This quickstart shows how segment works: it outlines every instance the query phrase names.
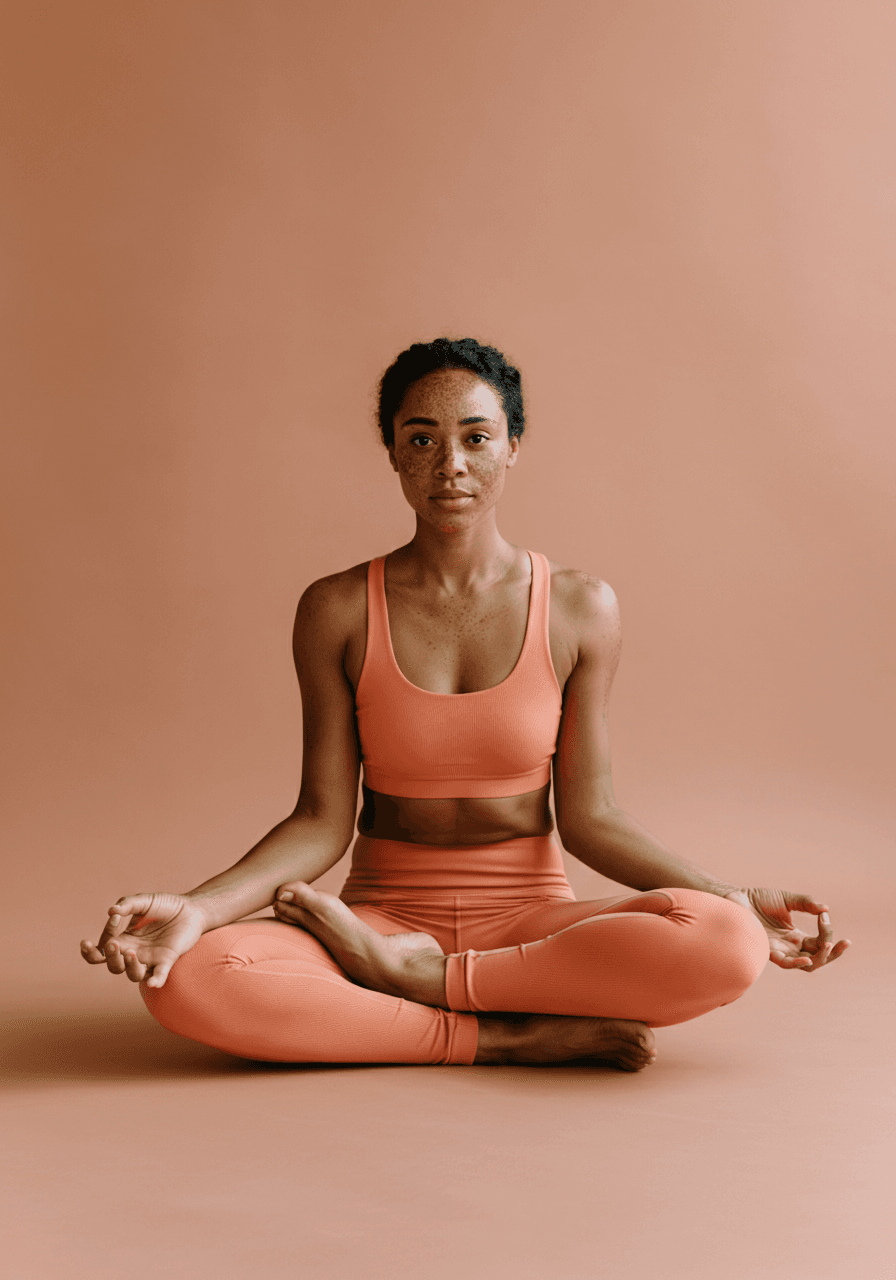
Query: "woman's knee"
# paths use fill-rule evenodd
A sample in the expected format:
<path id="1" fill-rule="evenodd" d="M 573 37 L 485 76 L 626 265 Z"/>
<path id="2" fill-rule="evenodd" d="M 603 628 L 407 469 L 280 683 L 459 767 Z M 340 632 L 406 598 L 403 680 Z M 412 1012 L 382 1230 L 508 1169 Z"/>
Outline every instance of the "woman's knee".
<path id="1" fill-rule="evenodd" d="M 270 951 L 269 939 L 254 926 L 269 923 L 277 926 L 277 922 L 249 921 L 241 925 L 230 925 L 207 932 L 190 949 L 175 961 L 162 988 L 149 987 L 144 980 L 140 985 L 140 992 L 148 1011 L 165 1028 L 203 1043 L 218 1044 L 232 1015 L 232 977 L 250 965 L 252 948 L 262 941 Z"/>
<path id="2" fill-rule="evenodd" d="M 194 1023 L 198 1012 L 209 1000 L 214 982 L 215 969 L 221 964 L 220 946 L 212 931 L 199 939 L 191 949 L 176 960 L 162 987 L 149 987 L 145 981 L 140 983 L 140 993 L 149 1012 L 162 1025 L 181 1034 L 190 1034 L 183 1028 Z"/>
<path id="3" fill-rule="evenodd" d="M 753 913 L 738 903 L 719 895 L 695 890 L 670 889 L 663 891 L 671 900 L 671 907 L 664 913 L 670 921 L 682 928 L 693 944 L 687 948 L 692 960 L 708 980 L 717 982 L 725 990 L 731 990 L 741 994 L 756 980 L 767 962 L 769 953 L 768 939 L 762 926 Z"/>
<path id="4" fill-rule="evenodd" d="M 139 986 L 148 1011 L 165 1029 L 242 1057 L 297 1061 L 292 1042 L 301 1035 L 303 1021 L 314 1027 L 325 1019 L 333 983 L 350 985 L 333 959 L 311 934 L 268 918 L 241 922 L 208 932 L 174 964 L 162 989 Z M 284 1036 L 291 1042 L 284 1050 Z"/>
<path id="5" fill-rule="evenodd" d="M 684 1014 L 671 1021 L 686 1020 L 732 1002 L 742 996 L 756 980 L 764 967 L 769 953 L 767 937 L 759 921 L 745 908 L 725 898 L 707 893 L 673 891 L 678 901 L 676 905 L 677 923 L 685 928 L 675 953 L 675 959 L 666 969 L 662 984 L 670 1010 L 674 1005 Z M 665 1019 L 650 1025 L 664 1025 Z"/>
<path id="6" fill-rule="evenodd" d="M 768 938 L 760 922 L 748 909 L 733 901 L 714 895 L 706 895 L 714 899 L 710 909 L 714 918 L 709 944 L 716 961 L 715 967 L 726 998 L 720 1003 L 728 1003 L 746 992 L 761 974 L 769 957 Z"/>

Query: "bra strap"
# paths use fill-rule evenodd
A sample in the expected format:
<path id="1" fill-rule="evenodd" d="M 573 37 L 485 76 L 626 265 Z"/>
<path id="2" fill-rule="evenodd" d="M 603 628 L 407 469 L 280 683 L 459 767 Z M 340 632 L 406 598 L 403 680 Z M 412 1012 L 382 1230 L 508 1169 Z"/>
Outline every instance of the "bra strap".
<path id="1" fill-rule="evenodd" d="M 365 660 L 365 667 L 380 666 L 387 661 L 389 646 L 388 618 L 384 582 L 385 555 L 369 561 L 367 580 L 367 630 Z"/>
<path id="2" fill-rule="evenodd" d="M 549 613 L 550 575 L 546 559 L 541 553 L 532 552 L 533 575 L 531 608 L 532 614 L 532 638 L 549 649 Z"/>

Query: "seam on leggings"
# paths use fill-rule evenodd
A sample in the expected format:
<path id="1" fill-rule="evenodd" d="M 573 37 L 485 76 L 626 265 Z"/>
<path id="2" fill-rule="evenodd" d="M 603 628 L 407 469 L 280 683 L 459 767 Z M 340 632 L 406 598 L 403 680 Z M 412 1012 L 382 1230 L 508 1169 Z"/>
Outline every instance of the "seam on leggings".
<path id="1" fill-rule="evenodd" d="M 222 962 L 231 967 L 247 968 L 255 963 L 244 956 L 236 955 L 233 953 L 245 940 L 257 936 L 252 931 L 247 931 L 247 933 L 239 935 L 233 939 L 226 952 L 221 958 Z"/>
<path id="2" fill-rule="evenodd" d="M 291 981 L 320 981 L 343 987 L 347 985 L 351 987 L 354 993 L 377 1002 L 381 1000 L 398 1000 L 404 1003 L 422 1008 L 432 1008 L 404 998 L 390 996 L 353 983 L 347 978 L 343 978 L 338 975 L 307 972 L 295 973 L 287 973 L 264 968 L 264 962 L 242 964 L 239 968 L 248 973 L 257 972 L 268 978 L 281 978 Z"/>
<path id="3" fill-rule="evenodd" d="M 555 937 L 596 921 L 624 921 L 635 918 L 667 920 L 679 926 L 687 921 L 672 915 L 679 905 L 673 902 L 668 913 L 642 912 L 613 912 L 605 914 L 597 913 L 565 926 L 557 932 L 529 942 L 496 948 L 490 948 L 483 952 L 476 949 L 471 949 L 449 955 L 446 970 L 446 997 L 450 1009 L 457 1012 L 483 1012 L 472 1000 L 470 993 L 472 986 L 472 962 L 483 955 L 493 955 L 528 951 Z"/>
<path id="4" fill-rule="evenodd" d="M 545 937 L 552 937 L 572 929 L 591 923 L 596 920 L 630 919 L 634 917 L 664 919 L 678 925 L 692 923 L 695 917 L 687 908 L 683 908 L 666 890 L 651 890 L 650 892 L 661 892 L 671 901 L 667 911 L 660 912 L 646 911 L 624 911 L 614 910 L 596 913 L 573 922 Z M 537 939 L 532 942 L 546 940 Z"/>
<path id="5" fill-rule="evenodd" d="M 677 925 L 689 923 L 693 920 L 692 916 L 684 920 L 679 916 L 673 914 L 678 908 L 674 903 L 669 912 L 615 912 L 604 914 L 597 913 L 565 926 L 556 932 L 520 945 L 530 947 L 566 932 L 598 921 L 629 920 L 633 918 L 665 920 Z M 499 949 L 502 950 L 514 950 L 513 946 Z"/>

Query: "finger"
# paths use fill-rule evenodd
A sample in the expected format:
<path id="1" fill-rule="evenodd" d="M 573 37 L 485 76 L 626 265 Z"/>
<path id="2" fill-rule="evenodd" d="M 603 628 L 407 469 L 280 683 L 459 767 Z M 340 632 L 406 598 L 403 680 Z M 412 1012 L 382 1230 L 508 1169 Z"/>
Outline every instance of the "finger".
<path id="1" fill-rule="evenodd" d="M 164 985 L 173 963 L 163 962 L 154 966 L 151 973 L 146 980 L 146 986 L 155 989 L 160 988 Z"/>
<path id="2" fill-rule="evenodd" d="M 829 963 L 838 958 L 847 950 L 850 945 L 850 940 L 841 940 L 821 959 L 816 958 L 812 966 L 813 971 Z"/>
<path id="3" fill-rule="evenodd" d="M 113 906 L 108 908 L 109 918 L 99 944 L 102 949 L 105 938 L 116 937 L 126 930 L 129 921 L 134 917 L 139 917 L 151 911 L 154 894 L 139 894 L 122 898 Z"/>
<path id="4" fill-rule="evenodd" d="M 98 947 L 101 951 L 105 950 L 106 943 L 111 939 L 117 938 L 125 930 L 130 919 L 130 914 L 121 913 L 110 907 L 109 917 L 98 942 Z"/>
<path id="5" fill-rule="evenodd" d="M 125 972 L 125 962 L 119 945 L 115 941 L 110 941 L 105 948 L 106 965 L 110 973 L 119 975 Z"/>
<path id="6" fill-rule="evenodd" d="M 148 974 L 146 980 L 146 987 L 165 987 L 165 980 L 172 971 L 172 966 L 175 960 L 161 960 L 159 964 L 152 965 L 152 973 Z"/>
<path id="7" fill-rule="evenodd" d="M 110 917 L 115 914 L 122 916 L 131 915 L 141 915 L 151 910 L 154 895 L 147 893 L 121 897 L 114 906 L 108 909 Z"/>
<path id="8" fill-rule="evenodd" d="M 124 952 L 125 970 L 130 981 L 137 983 L 143 980 L 146 973 L 146 966 L 138 960 L 136 953 L 132 949 Z"/>
<path id="9" fill-rule="evenodd" d="M 827 962 L 829 963 L 838 958 L 846 952 L 851 945 L 851 940 L 844 939 L 837 942 L 833 948 Z"/>
<path id="10" fill-rule="evenodd" d="M 81 955 L 88 963 L 95 964 L 105 964 L 105 956 L 100 949 L 88 940 L 82 940 L 80 944 Z"/>
<path id="11" fill-rule="evenodd" d="M 808 895 L 800 894 L 784 890 L 783 894 L 785 903 L 788 909 L 795 910 L 817 915 L 830 910 L 827 906 Z"/>
<path id="12" fill-rule="evenodd" d="M 821 965 L 827 961 L 833 946 L 833 932 L 827 912 L 823 912 L 818 917 L 818 934 L 817 945 L 815 949 L 815 963 Z"/>
<path id="13" fill-rule="evenodd" d="M 806 956 L 792 956 L 779 951 L 772 950 L 770 953 L 770 960 L 780 967 L 787 969 L 807 969 L 811 967 L 812 961 L 810 957 Z"/>

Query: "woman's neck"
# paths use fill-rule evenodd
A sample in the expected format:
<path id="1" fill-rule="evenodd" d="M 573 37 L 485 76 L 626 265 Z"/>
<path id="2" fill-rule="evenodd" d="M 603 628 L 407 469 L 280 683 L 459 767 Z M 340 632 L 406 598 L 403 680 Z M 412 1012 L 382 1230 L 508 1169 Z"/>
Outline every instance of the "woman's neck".
<path id="1" fill-rule="evenodd" d="M 434 580 L 444 587 L 455 590 L 504 578 L 521 553 L 501 535 L 493 519 L 484 527 L 479 524 L 448 533 L 438 530 L 418 519 L 416 532 L 412 541 L 393 553 L 396 561 L 416 575 Z"/>

